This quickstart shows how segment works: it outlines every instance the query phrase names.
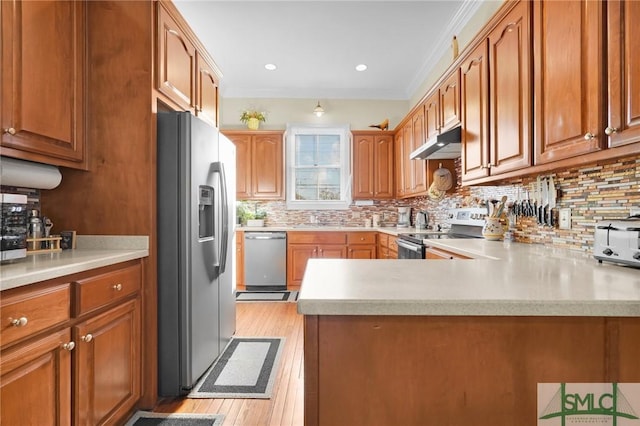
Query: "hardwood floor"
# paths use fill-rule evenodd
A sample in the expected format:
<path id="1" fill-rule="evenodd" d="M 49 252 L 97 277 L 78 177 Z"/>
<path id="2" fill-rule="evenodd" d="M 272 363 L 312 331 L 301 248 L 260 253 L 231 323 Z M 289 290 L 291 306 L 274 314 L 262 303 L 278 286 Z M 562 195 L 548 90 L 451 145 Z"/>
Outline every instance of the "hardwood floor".
<path id="1" fill-rule="evenodd" d="M 282 356 L 271 399 L 182 399 L 163 402 L 156 408 L 156 412 L 197 413 L 216 413 L 225 415 L 224 426 L 303 426 L 303 316 L 296 312 L 296 303 L 278 302 L 268 303 L 237 303 L 237 322 L 236 337 L 285 337 L 286 341 L 283 349 Z"/>

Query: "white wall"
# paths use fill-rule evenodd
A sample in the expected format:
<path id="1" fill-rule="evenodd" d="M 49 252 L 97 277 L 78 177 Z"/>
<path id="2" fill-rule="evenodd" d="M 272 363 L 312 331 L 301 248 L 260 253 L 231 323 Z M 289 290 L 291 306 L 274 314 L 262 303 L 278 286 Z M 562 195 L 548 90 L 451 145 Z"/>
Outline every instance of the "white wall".
<path id="1" fill-rule="evenodd" d="M 220 117 L 221 129 L 243 129 L 247 127 L 238 120 L 243 110 L 252 109 L 267 112 L 267 121 L 261 125 L 262 129 L 283 130 L 288 123 L 335 124 L 350 124 L 352 130 L 368 129 L 370 124 L 377 124 L 388 118 L 390 122 L 389 130 L 393 130 L 441 76 L 454 60 L 450 49 L 434 67 L 429 75 L 410 98 L 405 101 L 373 100 L 319 99 L 322 106 L 326 111 L 325 115 L 319 118 L 312 114 L 318 99 L 231 98 L 221 98 L 220 103 Z M 485 0 L 466 26 L 457 36 L 460 53 L 464 49 L 501 6 L 505 0 Z"/>
<path id="2" fill-rule="evenodd" d="M 256 98 L 223 98 L 220 102 L 221 106 L 220 117 L 221 129 L 246 128 L 239 119 L 243 110 L 250 109 L 267 112 L 267 121 L 261 124 L 261 129 L 284 129 L 287 123 L 336 124 L 350 124 L 352 130 L 368 129 L 368 125 L 380 123 L 388 118 L 390 122 L 390 131 L 404 117 L 410 108 L 409 101 L 326 99 L 320 99 L 320 103 L 326 113 L 321 117 L 317 117 L 312 113 L 319 99 L 286 99 Z"/>

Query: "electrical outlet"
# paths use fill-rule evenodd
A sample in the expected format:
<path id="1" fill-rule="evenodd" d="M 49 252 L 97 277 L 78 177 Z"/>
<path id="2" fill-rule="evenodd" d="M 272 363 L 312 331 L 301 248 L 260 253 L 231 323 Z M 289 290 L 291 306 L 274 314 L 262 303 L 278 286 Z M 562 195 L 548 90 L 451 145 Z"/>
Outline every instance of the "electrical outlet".
<path id="1" fill-rule="evenodd" d="M 631 207 L 630 210 L 630 216 L 640 216 L 640 207 Z"/>
<path id="2" fill-rule="evenodd" d="M 360 212 L 353 212 L 352 215 L 352 219 L 359 219 L 361 215 Z"/>
<path id="3" fill-rule="evenodd" d="M 571 229 L 571 209 L 569 208 L 563 208 L 559 209 L 559 229 Z"/>

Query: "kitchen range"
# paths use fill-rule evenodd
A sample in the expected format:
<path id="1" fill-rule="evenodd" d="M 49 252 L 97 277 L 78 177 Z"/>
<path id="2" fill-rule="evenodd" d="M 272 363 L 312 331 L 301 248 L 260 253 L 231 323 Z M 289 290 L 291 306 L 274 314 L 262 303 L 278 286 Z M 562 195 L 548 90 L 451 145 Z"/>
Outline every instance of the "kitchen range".
<path id="1" fill-rule="evenodd" d="M 449 210 L 449 215 L 447 222 L 450 226 L 449 231 L 424 230 L 420 230 L 410 233 L 400 233 L 397 240 L 398 248 L 398 259 L 425 259 L 425 252 L 428 246 L 424 240 L 437 239 L 447 239 L 456 238 L 460 239 L 469 238 L 482 238 L 482 229 L 484 225 L 484 220 L 487 215 L 487 209 L 471 207 L 469 208 L 458 208 Z"/>

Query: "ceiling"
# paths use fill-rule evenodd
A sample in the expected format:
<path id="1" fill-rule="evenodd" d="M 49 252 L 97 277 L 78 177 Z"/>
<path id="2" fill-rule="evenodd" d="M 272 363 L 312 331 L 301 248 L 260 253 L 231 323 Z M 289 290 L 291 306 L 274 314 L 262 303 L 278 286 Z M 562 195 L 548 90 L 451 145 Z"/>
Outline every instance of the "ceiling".
<path id="1" fill-rule="evenodd" d="M 258 1 L 174 0 L 175 4 L 223 73 L 220 89 L 222 98 L 295 98 L 409 100 L 442 56 L 450 51 L 452 37 L 459 32 L 473 15 L 483 0 L 375 1 Z M 369 68 L 362 73 L 355 70 L 357 64 L 366 64 Z M 264 66 L 268 63 L 276 64 L 277 70 L 268 72 Z"/>

